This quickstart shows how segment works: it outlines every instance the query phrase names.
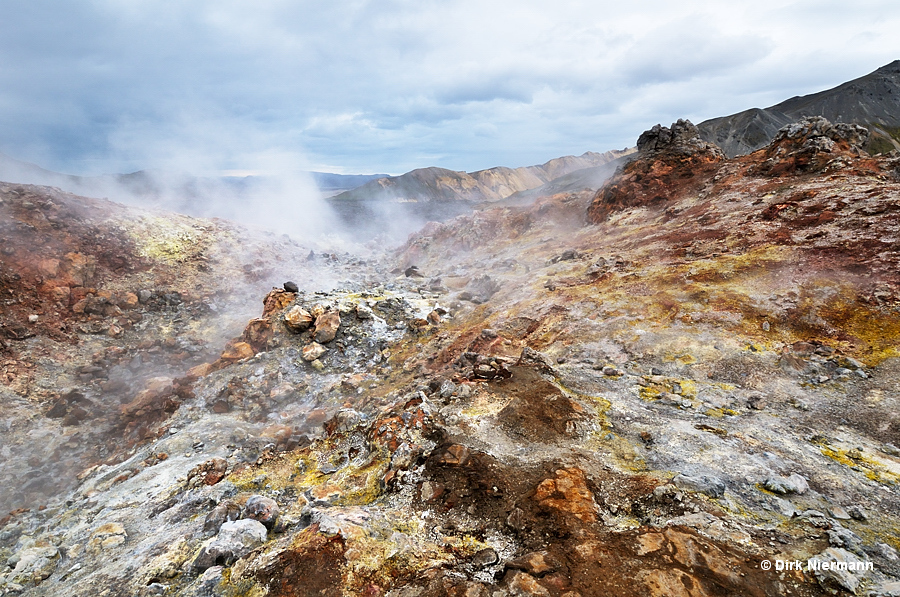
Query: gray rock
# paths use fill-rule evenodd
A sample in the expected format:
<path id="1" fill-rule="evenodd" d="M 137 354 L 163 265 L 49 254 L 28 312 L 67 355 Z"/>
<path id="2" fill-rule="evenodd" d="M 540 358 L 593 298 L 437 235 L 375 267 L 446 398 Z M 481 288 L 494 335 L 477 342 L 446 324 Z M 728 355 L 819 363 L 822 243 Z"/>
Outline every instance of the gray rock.
<path id="1" fill-rule="evenodd" d="M 886 454 L 894 456 L 900 456 L 900 449 L 892 444 L 887 443 L 883 445 L 882 450 Z"/>
<path id="2" fill-rule="evenodd" d="M 791 494 L 803 495 L 809 490 L 808 483 L 805 478 L 798 474 L 793 474 L 788 477 L 776 476 L 774 475 L 767 478 L 763 484 L 766 489 L 775 493 L 784 495 Z"/>
<path id="3" fill-rule="evenodd" d="M 491 548 L 486 548 L 479 551 L 473 556 L 471 561 L 473 566 L 477 568 L 484 568 L 496 564 L 499 560 L 499 556 L 495 550 Z"/>
<path id="4" fill-rule="evenodd" d="M 884 582 L 873 588 L 868 592 L 868 597 L 900 597 L 900 582 Z"/>
<path id="5" fill-rule="evenodd" d="M 441 384 L 439 390 L 439 396 L 444 399 L 449 398 L 456 392 L 457 388 L 456 384 L 449 380 L 444 380 Z"/>
<path id="6" fill-rule="evenodd" d="M 522 365 L 530 365 L 537 366 L 538 368 L 551 370 L 553 369 L 552 362 L 547 356 L 527 346 L 522 350 L 519 360 L 517 364 Z"/>
<path id="7" fill-rule="evenodd" d="M 216 565 L 229 566 L 252 550 L 266 541 L 267 533 L 266 527 L 261 523 L 250 518 L 223 523 L 216 537 L 210 540 L 204 545 L 193 564 L 197 570 L 204 571 Z"/>
<path id="8" fill-rule="evenodd" d="M 839 506 L 835 506 L 830 509 L 832 517 L 839 520 L 848 520 L 852 518 L 847 511 L 843 507 Z"/>
<path id="9" fill-rule="evenodd" d="M 14 567 L 6 579 L 15 583 L 23 584 L 33 581 L 40 581 L 49 577 L 55 570 L 59 561 L 59 553 L 57 548 L 52 546 L 32 546 L 20 550 L 9 559 L 8 564 Z"/>
<path id="10" fill-rule="evenodd" d="M 864 575 L 864 572 L 834 569 L 827 565 L 824 569 L 814 569 L 813 573 L 820 585 L 829 590 L 837 588 L 845 590 L 855 594 Z M 859 557 L 841 548 L 831 547 L 811 558 L 809 562 L 818 562 L 826 565 L 832 562 L 843 563 L 860 562 Z"/>
<path id="11" fill-rule="evenodd" d="M 900 561 L 900 555 L 894 548 L 889 545 L 885 543 L 877 543 L 876 547 L 880 555 L 886 559 L 890 561 Z"/>
<path id="12" fill-rule="evenodd" d="M 865 522 L 868 520 L 868 516 L 864 510 L 857 505 L 847 507 L 847 511 L 851 518 L 858 521 Z"/>
<path id="13" fill-rule="evenodd" d="M 726 486 L 724 482 L 716 477 L 703 475 L 697 476 L 690 476 L 683 474 L 679 474 L 673 480 L 674 485 L 680 489 L 704 494 L 714 498 L 720 498 L 724 496 Z"/>
<path id="14" fill-rule="evenodd" d="M 218 533 L 222 525 L 226 522 L 230 522 L 239 519 L 241 510 L 240 506 L 234 502 L 227 500 L 218 504 L 205 518 L 203 530 L 208 533 L 214 534 Z"/>
<path id="15" fill-rule="evenodd" d="M 827 531 L 828 540 L 831 546 L 836 547 L 843 548 L 856 553 L 862 554 L 861 538 L 850 530 L 845 528 L 835 521 L 831 529 Z"/>

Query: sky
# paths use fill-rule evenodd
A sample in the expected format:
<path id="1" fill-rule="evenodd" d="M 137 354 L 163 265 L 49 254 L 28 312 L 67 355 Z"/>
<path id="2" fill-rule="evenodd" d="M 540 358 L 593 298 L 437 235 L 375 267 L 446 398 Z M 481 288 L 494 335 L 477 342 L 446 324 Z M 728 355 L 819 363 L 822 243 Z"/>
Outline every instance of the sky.
<path id="1" fill-rule="evenodd" d="M 165 168 L 200 175 L 260 175 L 294 169 L 346 173 L 401 173 L 425 165 L 470 171 L 491 167 L 539 164 L 557 156 L 630 147 L 645 128 L 684 117 L 696 122 L 832 87 L 900 58 L 900 5 L 895 1 L 645 1 L 617 2 L 562 0 L 339 0 L 331 2 L 296 0 L 3 0 L 0 4 L 0 152 L 56 171 L 85 175 Z"/>

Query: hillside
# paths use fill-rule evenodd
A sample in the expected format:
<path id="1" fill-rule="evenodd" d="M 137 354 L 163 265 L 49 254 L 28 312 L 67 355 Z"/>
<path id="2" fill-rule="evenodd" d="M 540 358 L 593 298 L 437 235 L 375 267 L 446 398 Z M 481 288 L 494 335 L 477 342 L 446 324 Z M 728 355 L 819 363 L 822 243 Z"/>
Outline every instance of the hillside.
<path id="1" fill-rule="evenodd" d="M 3 448 L 0 535 L 0 591 L 38 596 L 85 597 L 98 595 L 488 597 L 494 596 L 597 597 L 895 595 L 900 587 L 900 396 L 900 274 L 896 214 L 900 199 L 900 165 L 895 158 L 865 154 L 866 130 L 812 118 L 785 128 L 760 152 L 730 160 L 685 120 L 641 134 L 638 153 L 599 190 L 557 194 L 525 206 L 492 207 L 426 226 L 391 254 L 311 254 L 285 237 L 258 236 L 231 224 L 140 211 L 39 187 L 0 185 L 0 224 L 9 243 L 0 250 Z M 865 570 L 807 569 L 808 562 L 858 562 Z M 767 568 L 785 561 L 802 561 L 801 572 Z"/>
<path id="2" fill-rule="evenodd" d="M 542 165 L 516 168 L 499 167 L 468 173 L 434 167 L 417 169 L 400 176 L 382 178 L 331 198 L 334 204 L 342 202 L 365 202 L 369 201 L 403 203 L 429 202 L 434 203 L 458 202 L 477 203 L 498 201 L 515 193 L 539 187 L 553 180 L 578 170 L 601 166 L 629 153 L 628 150 L 613 150 L 602 153 L 587 152 L 579 156 L 566 156 L 548 161 Z"/>
<path id="3" fill-rule="evenodd" d="M 821 92 L 805 96 L 798 96 L 764 109 L 755 108 L 734 114 L 705 121 L 698 125 L 702 138 L 720 146 L 727 155 L 732 157 L 749 153 L 766 145 L 782 126 L 809 116 L 822 116 L 831 121 L 858 124 L 869 128 L 872 134 L 866 149 L 872 152 L 886 152 L 900 148 L 900 59 L 867 75 Z"/>

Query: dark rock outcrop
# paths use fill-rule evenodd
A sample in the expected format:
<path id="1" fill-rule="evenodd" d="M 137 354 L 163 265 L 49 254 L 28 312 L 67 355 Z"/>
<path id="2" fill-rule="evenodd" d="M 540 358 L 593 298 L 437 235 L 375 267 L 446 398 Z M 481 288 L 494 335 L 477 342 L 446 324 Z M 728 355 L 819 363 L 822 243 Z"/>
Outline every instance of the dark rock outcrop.
<path id="1" fill-rule="evenodd" d="M 710 171 L 726 158 L 723 152 L 715 145 L 702 140 L 696 127 L 690 121 L 680 119 L 669 128 L 657 125 L 641 134 L 637 142 L 638 150 L 637 157 L 618 172 L 596 194 L 588 210 L 588 220 L 593 223 L 604 222 L 612 212 L 627 208 L 664 204 L 694 186 L 690 183 L 700 174 Z"/>
<path id="2" fill-rule="evenodd" d="M 781 128 L 773 140 L 765 149 L 765 161 L 757 167 L 758 172 L 770 175 L 780 175 L 796 171 L 820 171 L 840 157 L 856 158 L 862 155 L 869 136 L 869 131 L 864 127 L 853 124 L 839 123 L 833 124 L 823 117 L 809 117 Z"/>

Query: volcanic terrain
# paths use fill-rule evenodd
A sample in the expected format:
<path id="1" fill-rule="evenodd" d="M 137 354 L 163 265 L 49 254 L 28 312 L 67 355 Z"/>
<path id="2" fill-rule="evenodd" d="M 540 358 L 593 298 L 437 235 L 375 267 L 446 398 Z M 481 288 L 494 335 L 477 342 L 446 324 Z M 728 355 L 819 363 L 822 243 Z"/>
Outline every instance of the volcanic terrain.
<path id="1" fill-rule="evenodd" d="M 649 130 L 637 141 L 639 152 L 598 191 L 551 194 L 525 207 L 494 207 L 424 227 L 397 251 L 364 255 L 312 252 L 290 240 L 220 222 L 142 211 L 42 187 L 0 186 L 2 345 L 3 477 L 0 591 L 10 594 L 75 596 L 120 595 L 388 595 L 392 597 L 819 595 L 900 595 L 900 351 L 900 159 L 866 154 L 867 129 L 814 117 L 782 128 L 769 146 L 732 160 L 685 121 Z M 809 570 L 808 562 L 854 562 L 869 570 Z M 801 570 L 776 567 L 802 561 Z"/>

